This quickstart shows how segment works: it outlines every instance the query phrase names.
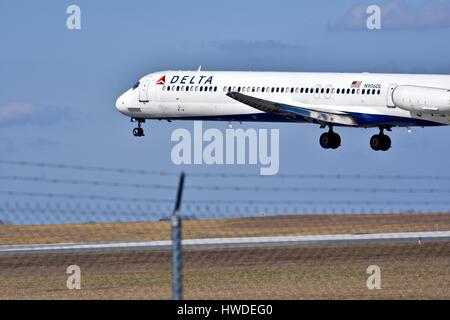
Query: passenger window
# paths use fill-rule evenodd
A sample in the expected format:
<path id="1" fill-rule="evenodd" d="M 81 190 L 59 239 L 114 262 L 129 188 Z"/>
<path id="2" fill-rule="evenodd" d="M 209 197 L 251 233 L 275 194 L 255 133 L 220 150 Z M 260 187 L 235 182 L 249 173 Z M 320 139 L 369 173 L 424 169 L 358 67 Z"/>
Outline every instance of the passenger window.
<path id="1" fill-rule="evenodd" d="M 375 95 L 376 94 L 376 90 L 374 88 L 372 91 L 372 95 Z"/>
<path id="2" fill-rule="evenodd" d="M 354 95 L 356 93 L 356 89 L 352 89 L 352 94 Z"/>
<path id="3" fill-rule="evenodd" d="M 330 92 L 330 88 L 327 88 L 326 91 L 327 94 L 331 93 Z"/>
<path id="4" fill-rule="evenodd" d="M 281 88 L 281 93 L 284 93 L 284 88 Z"/>
<path id="5" fill-rule="evenodd" d="M 265 87 L 262 87 L 261 92 L 264 93 L 265 91 Z"/>
<path id="6" fill-rule="evenodd" d="M 381 94 L 381 90 L 378 90 L 377 94 L 378 93 L 379 96 Z"/>

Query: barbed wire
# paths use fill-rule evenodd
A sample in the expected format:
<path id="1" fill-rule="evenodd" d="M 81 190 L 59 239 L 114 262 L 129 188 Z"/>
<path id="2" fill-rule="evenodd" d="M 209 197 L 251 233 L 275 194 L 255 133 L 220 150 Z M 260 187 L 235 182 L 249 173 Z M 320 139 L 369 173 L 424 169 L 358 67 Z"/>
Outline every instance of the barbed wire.
<path id="1" fill-rule="evenodd" d="M 248 191 L 261 192 L 259 191 L 282 192 L 294 192 L 323 193 L 384 193 L 397 194 L 401 193 L 414 194 L 445 194 L 450 193 L 450 189 L 444 188 L 393 188 L 359 187 L 271 187 L 249 186 L 228 186 L 208 185 L 204 186 L 196 185 L 191 186 L 187 185 L 185 189 L 194 189 L 198 191 L 236 191 L 234 192 Z"/>
<path id="2" fill-rule="evenodd" d="M 191 185 L 187 182 L 186 190 L 208 191 L 212 192 L 223 191 L 237 192 L 248 191 L 259 192 L 263 191 L 274 192 L 301 192 L 316 193 L 320 192 L 325 193 L 386 193 L 431 194 L 446 194 L 450 193 L 450 188 L 400 188 L 356 187 L 312 187 L 290 186 L 237 186 L 209 185 L 205 184 L 201 185 Z M 153 184 L 132 183 L 108 181 L 71 179 L 48 178 L 29 176 L 1 175 L 0 180 L 9 180 L 33 182 L 41 182 L 55 184 L 89 185 L 93 186 L 124 187 L 142 189 L 151 189 L 176 190 L 176 186 L 171 185 Z"/>
<path id="3" fill-rule="evenodd" d="M 155 171 L 139 169 L 132 169 L 118 168 L 99 166 L 74 165 L 70 164 L 56 163 L 34 162 L 26 161 L 22 161 L 0 160 L 0 164 L 17 166 L 34 167 L 46 168 L 59 169 L 71 170 L 84 171 L 109 172 L 111 173 L 126 174 L 151 175 L 162 176 L 179 176 L 179 173 L 172 173 L 160 171 Z"/>
<path id="4" fill-rule="evenodd" d="M 84 185 L 113 187 L 121 187 L 141 189 L 158 189 L 175 190 L 176 186 L 169 185 L 155 184 L 132 183 L 124 182 L 107 181 L 89 180 L 70 179 L 54 178 L 49 178 L 33 176 L 2 175 L 0 175 L 0 180 L 20 181 L 33 182 L 41 182 L 55 184 L 61 184 Z"/>
<path id="5" fill-rule="evenodd" d="M 412 175 L 404 174 L 320 174 L 304 174 L 298 173 L 284 174 L 280 174 L 273 176 L 262 176 L 257 174 L 239 173 L 216 173 L 190 173 L 186 175 L 195 178 L 242 178 L 265 179 L 296 179 L 351 180 L 422 180 L 445 181 L 450 181 L 450 176 L 446 175 L 422 175 L 416 174 Z M 156 171 L 141 169 L 135 169 L 119 168 L 100 166 L 73 165 L 71 164 L 38 162 L 5 160 L 0 160 L 0 164 L 5 165 L 33 167 L 48 168 L 70 170 L 87 171 L 106 172 L 110 172 L 122 174 L 127 174 L 150 175 L 168 177 L 178 177 L 179 173 L 160 171 Z"/>
<path id="6" fill-rule="evenodd" d="M 78 194 L 62 193 L 40 192 L 18 191 L 10 191 L 0 190 L 0 195 L 13 196 L 17 196 L 30 197 L 34 198 L 36 197 L 68 199 L 89 200 L 112 201 L 116 202 L 120 201 L 125 202 L 155 202 L 172 203 L 175 201 L 172 199 L 160 199 L 156 198 L 136 197 L 110 196 L 88 195 Z"/>
<path id="7" fill-rule="evenodd" d="M 349 206 L 354 205 L 420 205 L 425 206 L 442 205 L 440 206 L 450 205 L 450 200 L 331 200 L 327 199 L 323 200 L 273 200 L 255 199 L 251 200 L 233 199 L 211 199 L 207 200 L 203 199 L 185 199 L 183 203 L 191 205 L 199 204 L 200 205 L 345 205 Z M 8 191 L 0 190 L 0 195 L 20 197 L 43 198 L 57 199 L 78 200 L 103 201 L 141 203 L 156 203 L 173 204 L 175 199 L 163 198 L 131 197 L 115 196 L 102 195 L 104 196 L 63 193 L 35 192 L 25 191 Z"/>
<path id="8" fill-rule="evenodd" d="M 233 204 L 252 205 L 304 205 L 308 204 L 313 205 L 345 205 L 349 206 L 354 205 L 421 205 L 427 206 L 436 205 L 450 205 L 450 200 L 331 200 L 327 199 L 321 200 L 275 200 L 255 199 L 251 200 L 233 199 L 223 199 L 217 200 L 211 199 L 207 200 L 201 199 L 185 199 L 182 203 L 191 204 L 220 204 L 229 205 Z M 41 192 L 27 191 L 0 190 L 0 196 L 20 197 L 41 198 L 57 199 L 78 200 L 103 201 L 120 202 L 133 202 L 140 203 L 144 202 L 153 203 L 166 203 L 173 204 L 175 199 L 165 198 L 132 197 L 101 195 L 93 195 L 66 193 Z"/>
<path id="9" fill-rule="evenodd" d="M 148 204 L 144 205 L 138 204 L 115 204 L 117 205 L 94 203 L 53 203 L 7 202 L 0 205 L 0 214 L 14 214 L 18 213 L 30 215 L 35 219 L 43 219 L 59 215 L 69 214 L 65 218 L 70 217 L 97 216 L 112 217 L 118 215 L 130 218 L 135 217 L 145 217 L 159 219 L 169 216 L 173 206 L 166 204 Z M 263 204 L 253 205 L 244 205 L 241 203 L 237 203 L 225 206 L 212 203 L 208 204 L 184 204 L 183 215 L 187 217 L 240 217 L 252 216 L 256 214 L 269 214 L 275 216 L 289 213 L 293 214 L 303 212 L 324 212 L 341 213 L 364 212 L 376 212 L 380 213 L 387 212 L 437 212 L 437 210 L 418 208 L 420 209 L 402 208 L 358 208 L 354 206 L 350 208 L 344 207 L 339 208 L 335 207 L 329 208 L 318 202 L 308 202 L 309 205 L 323 205 L 320 207 L 301 207 L 297 205 L 291 206 L 268 206 Z M 33 214 L 40 214 L 43 216 L 33 216 Z M 355 201 L 352 205 L 359 204 Z M 63 215 L 58 218 L 64 218 Z"/>
<path id="10" fill-rule="evenodd" d="M 301 174 L 297 173 L 287 174 L 279 174 L 272 176 L 265 176 L 254 174 L 244 174 L 222 173 L 189 173 L 188 177 L 205 178 L 246 178 L 277 179 L 304 179 L 333 180 L 427 180 L 450 181 L 450 176 L 426 175 L 402 175 L 394 174 L 390 175 L 386 174 Z"/>

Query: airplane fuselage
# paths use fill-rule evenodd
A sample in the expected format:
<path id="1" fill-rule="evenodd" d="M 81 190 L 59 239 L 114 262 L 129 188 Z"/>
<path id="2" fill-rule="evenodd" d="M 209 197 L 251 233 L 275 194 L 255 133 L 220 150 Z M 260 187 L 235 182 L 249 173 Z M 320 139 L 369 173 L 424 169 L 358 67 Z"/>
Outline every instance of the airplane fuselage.
<path id="1" fill-rule="evenodd" d="M 298 73 L 276 72 L 238 72 L 164 71 L 150 74 L 142 78 L 134 87 L 123 94 L 116 102 L 117 109 L 125 115 L 143 122 L 146 119 L 234 121 L 289 122 L 307 122 L 332 127 L 346 126 L 357 127 L 377 127 L 389 130 L 394 127 L 435 126 L 450 124 L 450 76 L 446 75 L 375 74 L 367 73 Z"/>

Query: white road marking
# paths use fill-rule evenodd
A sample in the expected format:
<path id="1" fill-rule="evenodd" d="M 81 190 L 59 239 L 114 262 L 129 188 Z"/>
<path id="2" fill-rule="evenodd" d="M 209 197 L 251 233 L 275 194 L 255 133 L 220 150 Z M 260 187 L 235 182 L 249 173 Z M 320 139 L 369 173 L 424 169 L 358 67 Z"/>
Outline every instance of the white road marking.
<path id="1" fill-rule="evenodd" d="M 381 233 L 373 234 L 344 234 L 322 235 L 292 236 L 262 237 L 232 238 L 200 239 L 191 239 L 183 240 L 182 244 L 184 249 L 209 249 L 232 248 L 249 248 L 277 246 L 299 246 L 339 244 L 377 244 L 400 243 L 416 243 L 439 242 L 450 242 L 450 231 L 443 231 L 441 232 Z M 155 251 L 166 250 L 170 250 L 172 242 L 171 240 L 163 240 L 161 241 L 123 242 L 95 243 L 73 243 L 51 244 L 21 245 L 6 245 L 0 246 L 0 255 L 28 254 L 49 253 L 107 251 L 140 250 L 151 250 Z"/>

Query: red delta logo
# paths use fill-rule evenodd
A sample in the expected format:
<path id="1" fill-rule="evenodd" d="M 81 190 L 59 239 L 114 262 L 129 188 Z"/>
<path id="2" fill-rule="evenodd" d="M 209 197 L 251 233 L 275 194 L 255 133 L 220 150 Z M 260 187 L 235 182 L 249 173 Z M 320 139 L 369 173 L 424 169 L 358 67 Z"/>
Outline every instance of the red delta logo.
<path id="1" fill-rule="evenodd" d="M 164 76 L 160 78 L 156 83 L 156 85 L 165 85 L 166 80 L 166 76 Z"/>

